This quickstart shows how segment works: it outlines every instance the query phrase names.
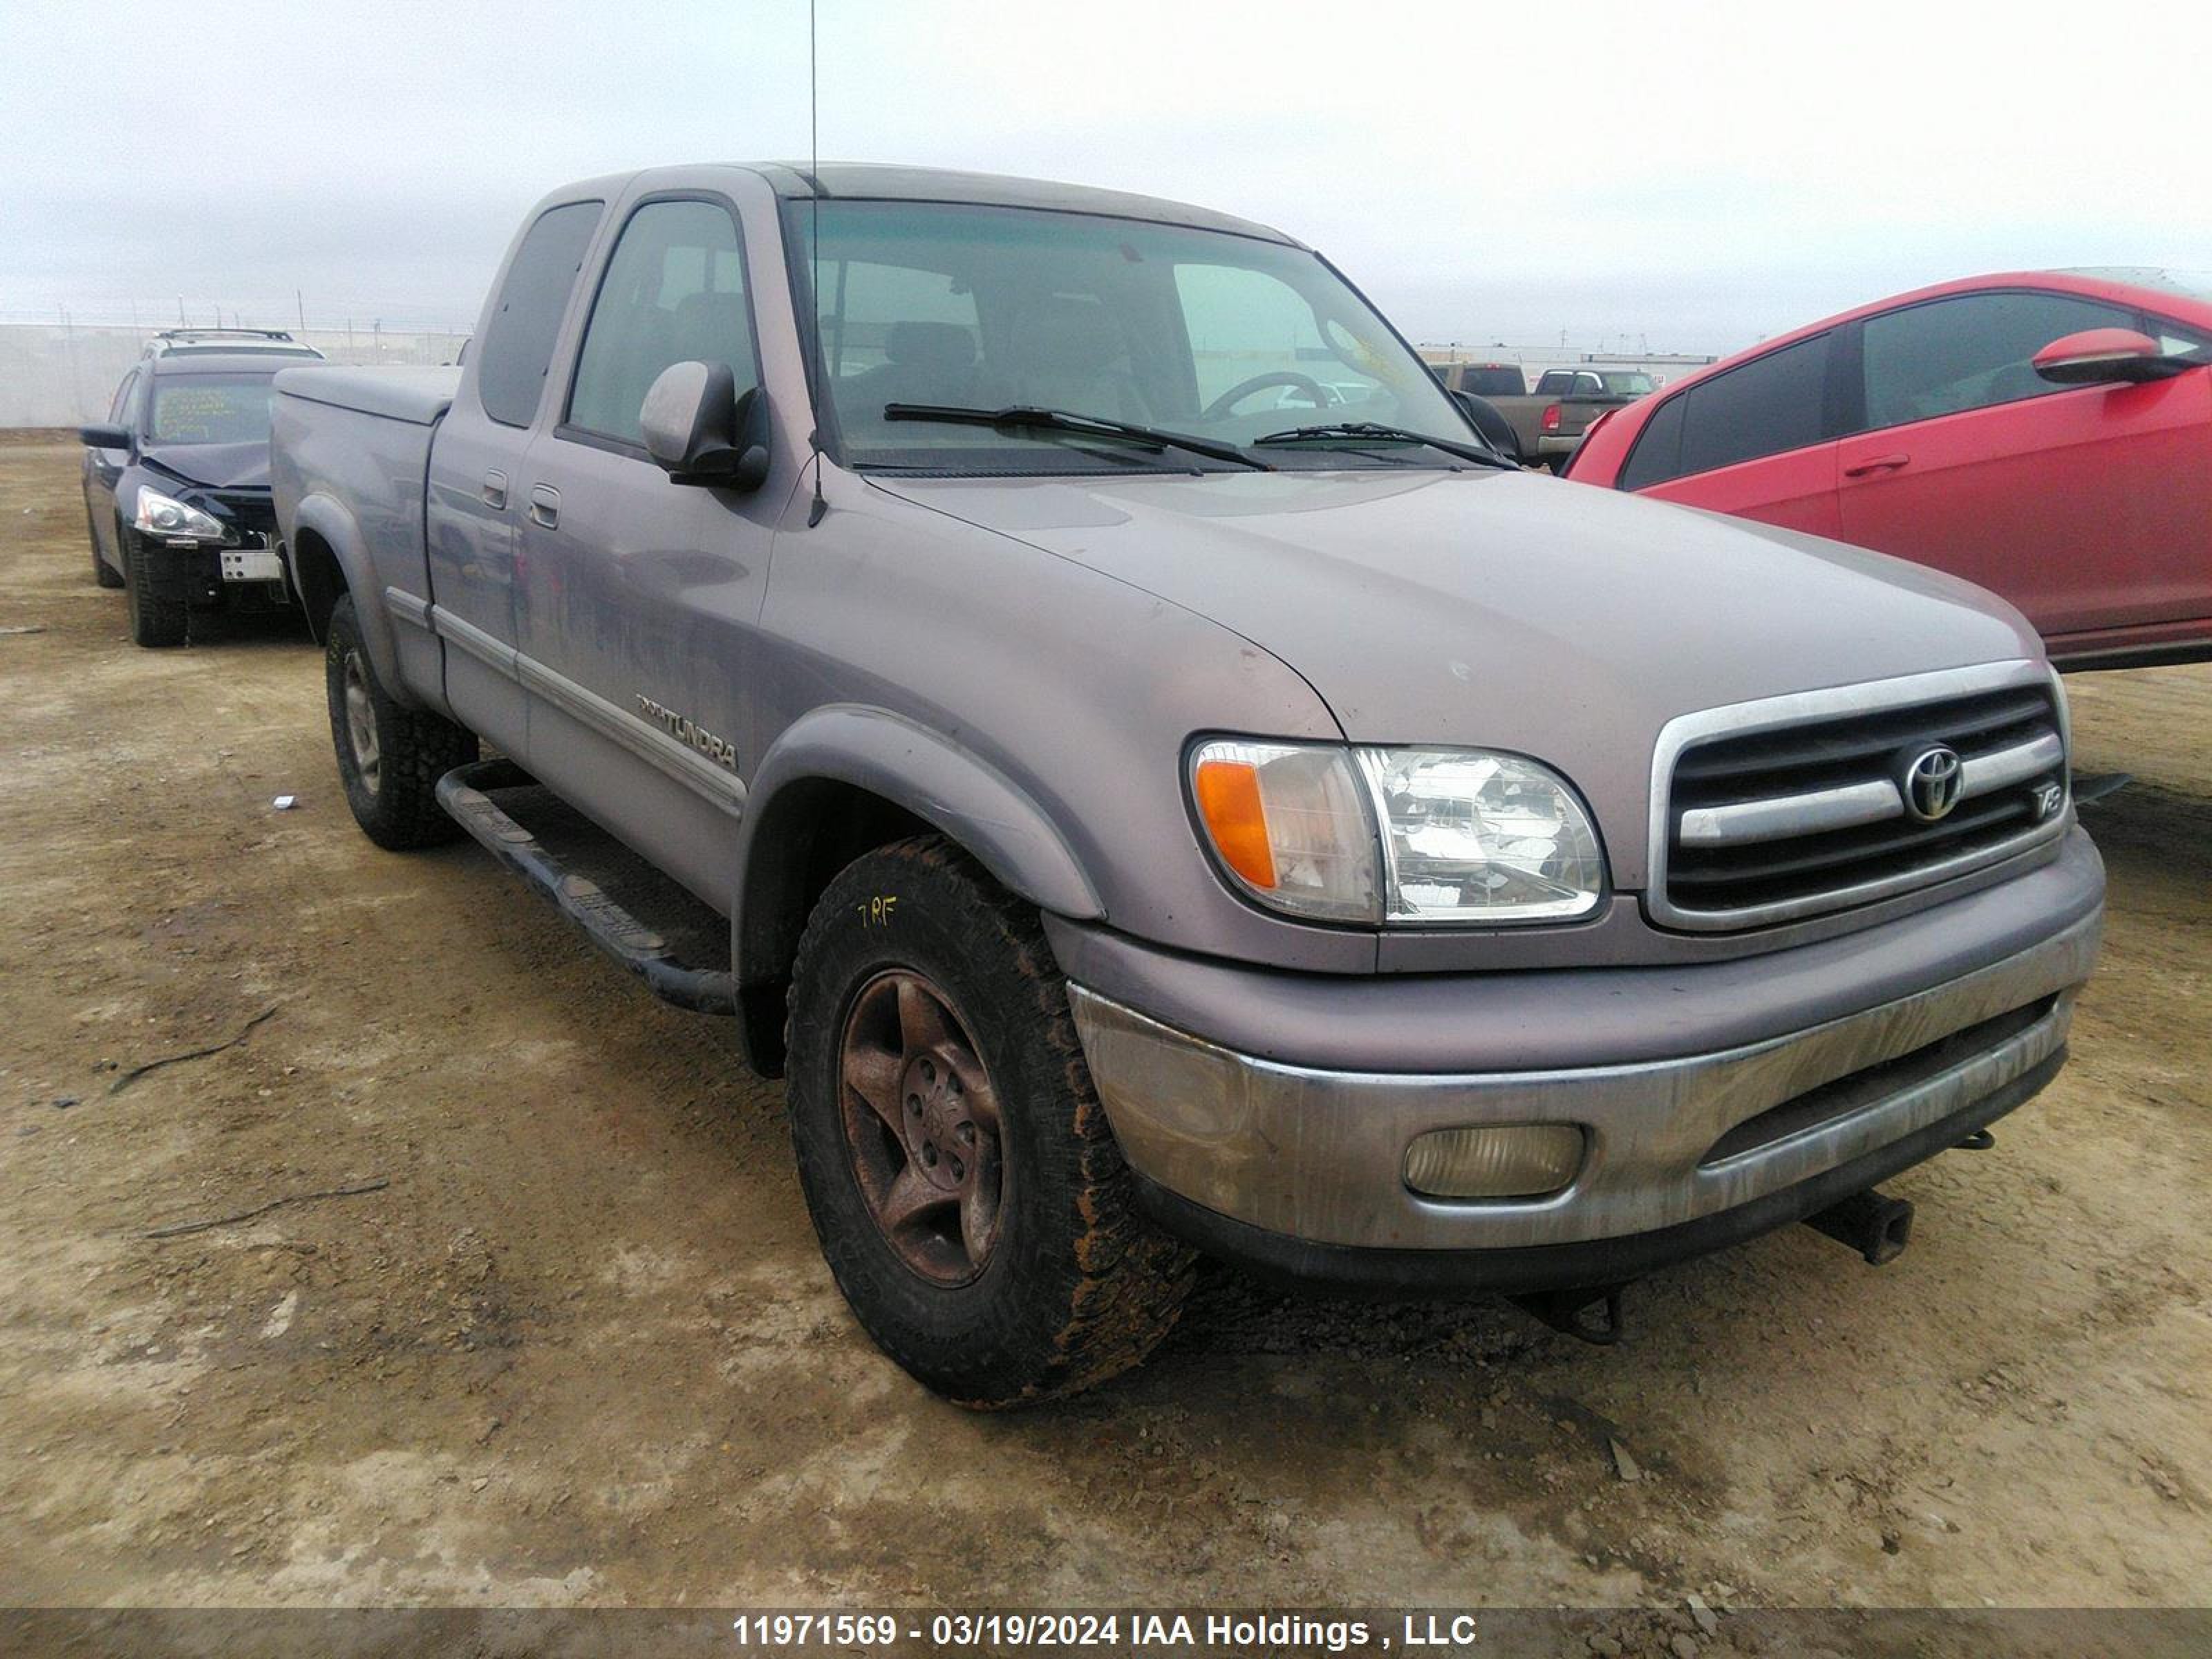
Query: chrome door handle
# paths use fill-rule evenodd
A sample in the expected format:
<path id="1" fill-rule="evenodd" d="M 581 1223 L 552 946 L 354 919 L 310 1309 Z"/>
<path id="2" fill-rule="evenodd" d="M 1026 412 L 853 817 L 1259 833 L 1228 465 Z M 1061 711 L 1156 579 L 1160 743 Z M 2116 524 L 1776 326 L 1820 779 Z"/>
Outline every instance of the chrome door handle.
<path id="1" fill-rule="evenodd" d="M 494 508 L 503 509 L 507 502 L 507 479 L 504 473 L 496 470 L 488 471 L 484 477 L 481 489 L 482 499 Z"/>
<path id="2" fill-rule="evenodd" d="M 1908 466 L 1911 459 L 1908 453 L 1896 453 L 1870 458 L 1844 468 L 1844 477 L 1858 477 L 1881 471 L 1895 471 Z"/>
<path id="3" fill-rule="evenodd" d="M 540 526 L 550 529 L 557 526 L 560 499 L 558 490 L 549 485 L 540 483 L 533 486 L 531 491 L 529 514 L 531 520 Z"/>

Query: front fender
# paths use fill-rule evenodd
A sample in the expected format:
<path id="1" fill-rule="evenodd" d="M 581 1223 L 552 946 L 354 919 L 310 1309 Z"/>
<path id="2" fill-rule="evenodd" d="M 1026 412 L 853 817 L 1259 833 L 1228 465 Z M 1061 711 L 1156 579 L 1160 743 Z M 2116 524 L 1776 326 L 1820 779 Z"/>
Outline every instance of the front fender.
<path id="1" fill-rule="evenodd" d="M 747 811 L 738 835 L 734 938 L 738 979 L 750 983 L 781 975 L 804 919 L 788 901 L 795 873 L 805 867 L 808 786 L 842 784 L 867 791 L 935 827 L 962 846 L 1006 888 L 1043 910 L 1073 919 L 1103 921 L 1105 910 L 1097 890 L 1047 813 L 1019 786 L 957 743 L 898 714 L 860 704 L 817 708 L 794 721 L 767 751 L 749 787 Z"/>
<path id="2" fill-rule="evenodd" d="M 338 568 L 345 590 L 353 596 L 357 623 L 380 684 L 404 707 L 422 707 L 421 701 L 405 684 L 401 676 L 394 626 L 362 532 L 349 508 L 331 495 L 318 493 L 303 497 L 295 510 L 286 549 L 293 583 L 310 616 L 326 616 L 337 595 L 315 593 L 311 585 L 326 580 L 297 553 L 301 535 L 312 534 L 328 548 Z"/>

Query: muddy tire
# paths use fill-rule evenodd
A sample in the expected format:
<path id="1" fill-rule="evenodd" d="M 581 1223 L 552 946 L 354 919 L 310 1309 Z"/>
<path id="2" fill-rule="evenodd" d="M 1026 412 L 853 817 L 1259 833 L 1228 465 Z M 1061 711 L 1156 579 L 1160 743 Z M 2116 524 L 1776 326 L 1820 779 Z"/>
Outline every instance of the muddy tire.
<path id="1" fill-rule="evenodd" d="M 185 642 L 188 627 L 188 605 L 183 599 L 156 597 L 154 566 L 155 550 L 144 538 L 127 530 L 123 532 L 122 545 L 130 627 L 132 641 L 140 647 L 157 648 L 178 646 Z"/>
<path id="2" fill-rule="evenodd" d="M 125 583 L 124 576 L 111 567 L 101 556 L 92 508 L 88 503 L 87 511 L 88 538 L 90 547 L 93 572 L 96 584 L 100 587 L 112 590 L 125 588 Z"/>
<path id="3" fill-rule="evenodd" d="M 1073 1024 L 1065 982 L 1032 908 L 1010 896 L 951 842 L 927 835 L 866 854 L 833 879 L 812 913 L 799 945 L 790 991 L 788 1107 L 801 1183 L 823 1251 L 843 1297 L 877 1346 L 930 1389 L 971 1408 L 1005 1407 L 1091 1387 L 1141 1361 L 1172 1326 L 1189 1287 L 1194 1258 L 1138 1214 L 1130 1176 L 1100 1106 Z"/>
<path id="4" fill-rule="evenodd" d="M 352 597 L 341 595 L 328 621 L 325 653 L 327 701 L 338 771 L 349 808 L 361 829 L 378 845 L 396 851 L 449 842 L 461 832 L 436 801 L 435 785 L 446 771 L 478 758 L 477 739 L 471 732 L 430 711 L 406 708 L 394 701 L 380 684 L 364 643 Z"/>

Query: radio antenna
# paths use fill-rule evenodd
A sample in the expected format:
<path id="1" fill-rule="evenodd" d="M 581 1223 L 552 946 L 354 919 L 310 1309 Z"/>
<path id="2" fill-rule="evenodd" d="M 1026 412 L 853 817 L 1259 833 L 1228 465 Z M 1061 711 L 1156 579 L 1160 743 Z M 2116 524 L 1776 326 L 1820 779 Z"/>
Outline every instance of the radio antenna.
<path id="1" fill-rule="evenodd" d="M 816 0 L 809 0 L 810 227 L 809 295 L 816 297 L 819 276 L 819 208 L 822 187 L 819 177 L 817 30 Z M 818 426 L 822 396 L 819 377 L 820 333 L 818 297 L 813 299 L 817 312 L 811 365 L 816 424 L 810 434 L 813 480 L 813 494 L 807 520 L 810 528 L 818 525 L 829 507 L 822 489 L 823 455 Z"/>

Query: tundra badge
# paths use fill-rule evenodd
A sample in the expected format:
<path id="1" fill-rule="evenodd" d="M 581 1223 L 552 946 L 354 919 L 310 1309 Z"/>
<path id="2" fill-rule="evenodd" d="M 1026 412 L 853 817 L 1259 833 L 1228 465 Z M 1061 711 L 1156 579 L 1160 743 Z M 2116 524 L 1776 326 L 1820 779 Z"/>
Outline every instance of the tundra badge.
<path id="1" fill-rule="evenodd" d="M 638 707 L 646 718 L 664 728 L 673 737 L 720 765 L 734 772 L 738 769 L 734 746 L 722 738 L 696 725 L 690 720 L 641 693 L 636 696 Z"/>

